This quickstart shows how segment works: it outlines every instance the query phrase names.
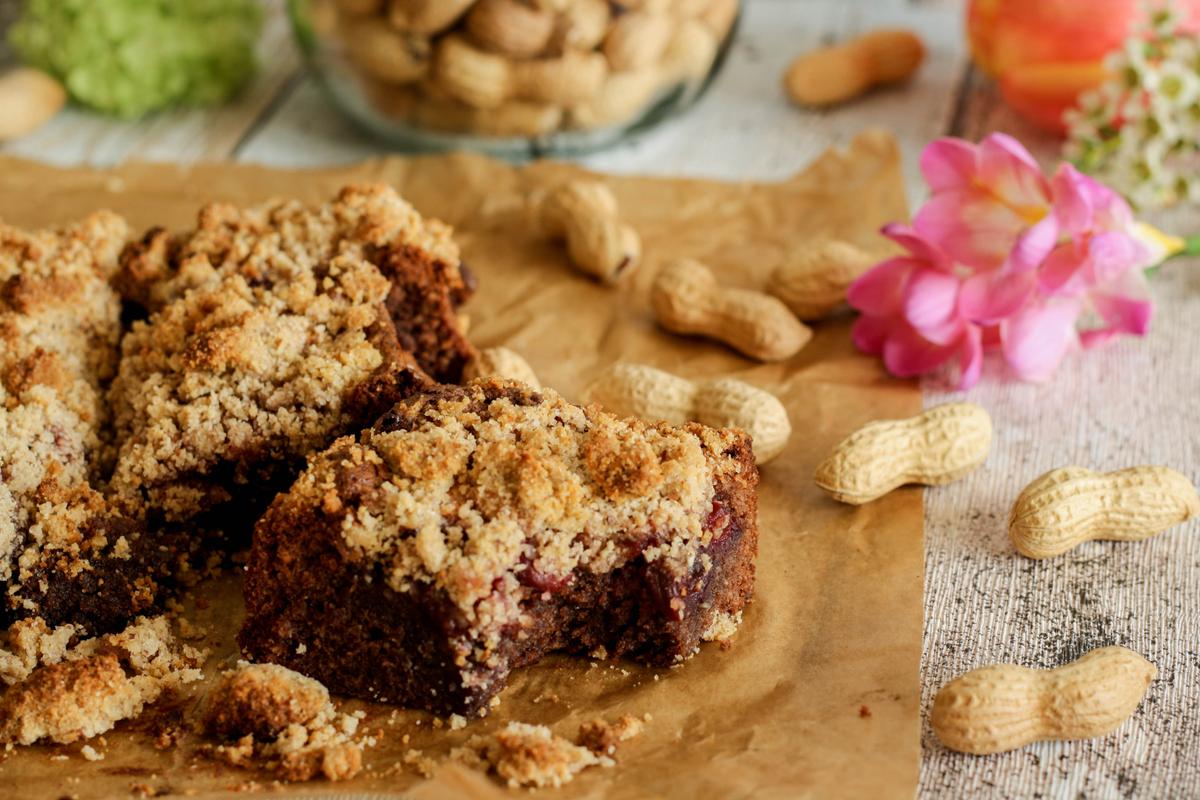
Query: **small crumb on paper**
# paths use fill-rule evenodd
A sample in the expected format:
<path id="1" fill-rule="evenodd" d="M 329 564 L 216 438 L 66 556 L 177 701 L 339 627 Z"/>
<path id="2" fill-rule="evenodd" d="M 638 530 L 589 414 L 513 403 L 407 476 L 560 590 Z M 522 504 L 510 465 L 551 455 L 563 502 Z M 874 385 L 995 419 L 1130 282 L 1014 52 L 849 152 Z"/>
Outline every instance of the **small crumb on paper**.
<path id="1" fill-rule="evenodd" d="M 614 756 L 619 744 L 640 735 L 644 728 L 644 719 L 626 713 L 612 724 L 600 718 L 582 723 L 577 738 L 578 743 L 599 755 Z"/>

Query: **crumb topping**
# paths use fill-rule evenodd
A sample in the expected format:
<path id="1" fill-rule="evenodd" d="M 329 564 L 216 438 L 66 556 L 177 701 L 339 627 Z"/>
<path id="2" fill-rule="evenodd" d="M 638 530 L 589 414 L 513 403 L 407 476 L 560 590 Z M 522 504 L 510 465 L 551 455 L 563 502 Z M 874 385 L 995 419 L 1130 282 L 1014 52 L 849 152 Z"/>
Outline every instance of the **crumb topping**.
<path id="1" fill-rule="evenodd" d="M 511 721 L 505 728 L 495 733 L 487 744 L 484 756 L 495 772 L 513 788 L 524 786 L 543 787 L 559 787 L 573 780 L 577 773 L 590 766 L 613 766 L 614 762 L 606 756 L 598 755 L 587 748 L 555 735 L 545 726 Z"/>
<path id="2" fill-rule="evenodd" d="M 646 720 L 626 713 L 612 723 L 600 718 L 581 724 L 577 739 L 578 743 L 598 755 L 614 756 L 619 744 L 641 735 Z"/>
<path id="3" fill-rule="evenodd" d="M 710 624 L 700 637 L 704 641 L 726 642 L 735 635 L 742 621 L 743 612 L 739 610 L 735 613 L 724 611 L 717 611 Z"/>
<path id="4" fill-rule="evenodd" d="M 403 367 L 396 355 L 385 365 L 386 345 L 380 340 L 390 324 L 381 305 L 390 285 L 372 265 L 349 256 L 339 256 L 315 270 L 299 269 L 270 283 L 256 283 L 237 273 L 218 275 L 134 327 L 123 341 L 120 370 L 110 392 L 120 447 L 111 487 L 131 514 L 150 505 L 172 521 L 189 519 L 223 497 L 221 487 L 202 480 L 219 467 L 233 464 L 235 482 L 249 482 L 257 463 L 298 460 L 349 426 L 354 419 L 349 396 L 378 370 Z M 216 271 L 206 263 L 191 270 Z"/>
<path id="5" fill-rule="evenodd" d="M 99 212 L 63 229 L 27 232 L 0 224 L 0 582 L 28 581 L 38 565 L 53 561 L 67 574 L 90 568 L 89 556 L 110 544 L 103 536 L 95 537 L 96 520 L 110 514 L 99 497 L 87 484 L 101 476 L 111 461 L 110 446 L 102 430 L 106 421 L 103 388 L 115 371 L 120 324 L 120 302 L 107 281 L 116 268 L 117 258 L 128 232 L 125 221 L 109 212 Z"/>
<path id="6" fill-rule="evenodd" d="M 77 626 L 70 624 L 49 628 L 42 618 L 35 617 L 15 622 L 4 635 L 4 647 L 0 651 L 0 678 L 6 686 L 25 680 L 37 666 L 44 664 L 55 664 L 61 662 L 67 653 L 69 646 L 78 634 Z"/>
<path id="7" fill-rule="evenodd" d="M 262 739 L 275 738 L 291 724 L 303 725 L 315 719 L 327 709 L 331 709 L 328 691 L 321 683 L 278 665 L 270 664 L 243 665 L 227 674 L 209 696 L 204 721 L 206 731 L 221 738 L 231 739 L 250 734 Z"/>
<path id="8" fill-rule="evenodd" d="M 362 746 L 350 739 L 357 730 L 358 719 L 353 715 L 339 714 L 331 702 L 326 688 L 321 683 L 278 665 L 240 663 L 237 668 L 225 674 L 206 700 L 202 723 L 206 734 L 233 744 L 217 744 L 207 749 L 210 755 L 234 766 L 256 765 L 272 769 L 285 781 L 304 781 L 319 777 L 333 781 L 349 779 L 362 769 Z"/>
<path id="9" fill-rule="evenodd" d="M 226 203 L 213 203 L 201 210 L 195 230 L 174 237 L 159 228 L 150 232 L 142 242 L 125 253 L 115 282 L 123 294 L 154 311 L 221 276 L 235 273 L 252 283 L 285 281 L 294 274 L 318 272 L 322 265 L 338 257 L 374 262 L 382 252 L 409 247 L 427 252 L 440 263 L 457 288 L 461 288 L 460 257 L 449 226 L 437 220 L 425 218 L 386 184 L 365 184 L 345 186 L 332 202 L 311 208 L 296 201 L 275 200 L 253 208 L 241 209 Z"/>
<path id="10" fill-rule="evenodd" d="M 140 618 L 122 632 L 84 641 L 69 649 L 65 645 L 75 631 L 68 625 L 50 632 L 40 619 L 18 624 L 9 634 L 11 650 L 4 651 L 0 661 L 6 665 L 5 677 L 16 680 L 0 697 L 0 742 L 28 745 L 40 740 L 69 743 L 104 733 L 121 720 L 137 716 L 145 706 L 158 698 L 164 691 L 199 679 L 203 654 L 175 640 L 166 617 Z M 19 671 L 9 669 L 17 662 Z"/>
<path id="11" fill-rule="evenodd" d="M 713 510 L 714 479 L 725 472 L 741 470 L 741 462 L 727 453 L 740 435 L 693 424 L 676 427 L 634 419 L 619 419 L 596 408 L 573 406 L 551 391 L 536 392 L 518 383 L 486 381 L 432 392 L 400 403 L 357 441 L 347 436 L 318 456 L 274 511 L 284 517 L 320 510 L 339 530 L 345 545 L 360 558 L 381 564 L 389 585 L 400 592 L 422 583 L 442 588 L 489 646 L 499 639 L 501 626 L 520 621 L 520 598 L 568 583 L 574 570 L 609 571 L 639 555 L 681 575 L 689 571 L 715 532 L 706 524 Z"/>

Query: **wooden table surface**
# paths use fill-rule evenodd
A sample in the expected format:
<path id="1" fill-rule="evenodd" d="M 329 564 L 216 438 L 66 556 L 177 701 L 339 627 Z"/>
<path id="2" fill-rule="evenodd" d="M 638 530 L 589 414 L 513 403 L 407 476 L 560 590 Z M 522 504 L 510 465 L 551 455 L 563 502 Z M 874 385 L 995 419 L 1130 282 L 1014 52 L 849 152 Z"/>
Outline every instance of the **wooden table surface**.
<path id="1" fill-rule="evenodd" d="M 1073 463 L 1106 470 L 1142 463 L 1166 463 L 1200 480 L 1200 422 L 1195 395 L 1200 386 L 1200 266 L 1178 262 L 1154 280 L 1159 312 L 1150 336 L 1070 357 L 1050 383 L 1039 386 L 1015 383 L 989 362 L 981 384 L 964 396 L 990 409 L 998 432 L 988 467 L 960 483 L 926 493 L 926 624 L 922 673 L 925 707 L 940 684 L 970 668 L 1001 661 L 1051 667 L 1104 644 L 1124 644 L 1148 656 L 1161 673 L 1134 719 L 1106 738 L 1084 742 L 1038 744 L 1010 754 L 981 758 L 946 752 L 923 726 L 922 797 L 1200 797 L 1200 522 L 1137 545 L 1093 543 L 1046 563 L 1023 560 L 1012 552 L 1005 529 L 1006 514 L 1019 489 L 1046 469 Z M 991 130 L 1004 130 L 1022 139 L 1045 164 L 1057 160 L 1057 144 L 1014 117 L 1000 102 L 993 87 L 969 65 L 962 30 L 963 3 L 945 0 L 749 0 L 738 40 L 725 69 L 705 98 L 685 117 L 630 143 L 582 160 L 592 168 L 617 172 L 765 180 L 786 178 L 825 149 L 872 125 L 892 130 L 903 147 L 912 202 L 923 196 L 915 158 L 927 141 L 945 133 L 974 139 Z M 235 104 L 213 111 L 179 111 L 125 124 L 70 109 L 34 136 L 0 147 L 0 152 L 62 164 L 109 165 L 129 158 L 181 162 L 230 159 L 279 166 L 314 166 L 356 161 L 387 152 L 332 111 L 312 80 L 303 73 L 279 2 L 275 2 L 262 48 L 265 69 Z M 930 54 L 915 82 L 834 111 L 802 112 L 784 103 L 779 79 L 791 56 L 814 46 L 886 24 L 903 25 L 922 34 Z M 1194 208 L 1178 210 L 1164 221 L 1180 233 L 1200 232 L 1200 217 Z M 960 397 L 934 379 L 924 384 L 927 404 Z"/>

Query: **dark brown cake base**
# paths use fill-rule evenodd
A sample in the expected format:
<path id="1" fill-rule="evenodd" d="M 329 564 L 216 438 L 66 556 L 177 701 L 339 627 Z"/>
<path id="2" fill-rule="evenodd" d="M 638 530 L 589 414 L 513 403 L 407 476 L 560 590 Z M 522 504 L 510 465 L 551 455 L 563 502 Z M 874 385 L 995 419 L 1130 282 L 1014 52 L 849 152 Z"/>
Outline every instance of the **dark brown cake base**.
<path id="1" fill-rule="evenodd" d="M 718 486 L 709 525 L 722 533 L 703 550 L 712 561 L 706 573 L 699 558 L 692 573 L 682 580 L 671 577 L 660 563 L 647 563 L 641 555 L 612 572 L 599 574 L 578 570 L 564 586 L 540 585 L 543 591 L 524 609 L 534 622 L 526 629 L 509 631 L 493 665 L 477 664 L 455 653 L 471 651 L 459 612 L 437 591 L 394 592 L 379 573 L 364 572 L 361 564 L 349 558 L 336 530 L 315 526 L 308 529 L 264 524 L 256 530 L 244 591 L 248 613 L 238 641 L 246 658 L 284 665 L 323 682 L 332 692 L 441 713 L 478 713 L 504 687 L 509 670 L 533 663 L 552 651 L 587 654 L 603 647 L 611 657 L 625 656 L 653 666 L 669 666 L 693 655 L 717 614 L 741 612 L 753 593 L 757 547 L 756 498 L 752 482 Z M 373 474 L 345 474 L 338 491 L 349 500 L 357 484 L 369 485 L 378 479 Z M 744 475 L 756 475 L 748 444 L 739 456 L 749 465 Z"/>

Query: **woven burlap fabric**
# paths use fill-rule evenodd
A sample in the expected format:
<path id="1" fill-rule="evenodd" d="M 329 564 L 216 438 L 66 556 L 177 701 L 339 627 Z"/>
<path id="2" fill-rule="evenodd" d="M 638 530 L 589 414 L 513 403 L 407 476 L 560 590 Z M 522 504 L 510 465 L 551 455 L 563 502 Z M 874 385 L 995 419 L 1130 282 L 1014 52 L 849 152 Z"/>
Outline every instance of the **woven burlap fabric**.
<path id="1" fill-rule="evenodd" d="M 1140 543 L 1093 542 L 1056 558 L 1033 562 L 1015 553 L 1007 533 L 1008 512 L 1024 485 L 1049 469 L 1073 464 L 1106 471 L 1141 464 L 1165 464 L 1200 480 L 1200 262 L 1170 262 L 1151 283 L 1158 308 L 1151 332 L 1145 338 L 1123 338 L 1101 349 L 1072 355 L 1044 386 L 1015 382 L 992 362 L 979 385 L 966 394 L 945 391 L 933 380 L 926 385 L 926 405 L 962 398 L 984 405 L 993 417 L 996 439 L 985 467 L 956 484 L 926 492 L 926 589 L 923 661 L 923 740 L 922 796 L 1021 797 L 1198 797 L 1200 786 L 1200 519 Z M 1008 754 L 978 757 L 949 752 L 939 744 L 928 726 L 928 706 L 940 685 L 967 670 L 1000 661 L 1047 668 L 1075 659 L 1090 649 L 1112 644 L 1126 645 L 1156 664 L 1160 673 L 1134 717 L 1109 736 L 1089 741 L 1036 744 Z"/>

